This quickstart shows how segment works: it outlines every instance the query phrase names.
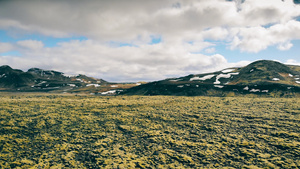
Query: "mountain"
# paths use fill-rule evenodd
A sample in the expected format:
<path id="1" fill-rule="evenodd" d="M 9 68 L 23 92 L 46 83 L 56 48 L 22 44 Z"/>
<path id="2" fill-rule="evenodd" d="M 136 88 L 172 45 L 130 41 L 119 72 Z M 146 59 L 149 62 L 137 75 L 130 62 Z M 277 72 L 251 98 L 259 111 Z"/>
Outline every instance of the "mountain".
<path id="1" fill-rule="evenodd" d="M 127 89 L 121 94 L 132 95 L 174 95 L 195 96 L 200 95 L 217 96 L 221 96 L 241 94 L 260 94 L 273 96 L 277 95 L 282 96 L 294 95 L 296 93 L 300 93 L 300 82 L 299 78 L 300 74 L 300 66 L 292 66 L 283 64 L 275 61 L 265 60 L 258 60 L 244 67 L 238 68 L 229 68 L 219 71 L 210 73 L 190 75 L 178 78 L 174 78 L 157 81 Z"/>
<path id="2" fill-rule="evenodd" d="M 0 67 L 0 88 L 5 89 L 15 88 L 27 86 L 29 84 L 33 83 L 33 79 L 34 79 L 32 74 L 21 71 L 23 70 L 13 69 L 7 65 L 5 65 Z"/>
<path id="3" fill-rule="evenodd" d="M 193 74 L 186 76 L 177 78 L 173 78 L 147 83 L 111 83 L 104 80 L 86 76 L 81 74 L 76 76 L 66 76 L 64 73 L 52 70 L 46 70 L 38 68 L 32 68 L 25 72 L 21 70 L 14 69 L 7 65 L 0 66 L 0 91 L 6 91 L 10 92 L 14 91 L 23 92 L 44 92 L 67 93 L 81 93 L 105 95 L 114 95 L 118 94 L 133 95 L 169 95 L 192 96 L 197 96 L 201 95 L 208 96 L 227 96 L 247 94 L 252 94 L 276 96 L 291 96 L 300 94 L 300 66 L 286 65 L 275 61 L 265 60 L 259 60 L 244 67 L 240 67 L 229 68 L 210 73 L 200 74 Z"/>
<path id="4" fill-rule="evenodd" d="M 87 94 L 110 95 L 115 95 L 124 90 L 141 84 L 139 83 L 111 83 L 104 80 L 95 78 L 80 74 L 76 76 L 67 76 L 62 72 L 51 70 L 46 70 L 38 68 L 32 68 L 25 72 L 21 71 L 23 70 L 14 69 L 7 65 L 3 65 L 5 66 L 0 66 L 0 91 L 11 92 L 42 92 L 65 93 L 83 93 Z"/>
<path id="5" fill-rule="evenodd" d="M 278 83 L 287 84 L 291 84 L 296 83 L 296 80 L 292 77 L 300 73 L 294 71 L 289 67 L 288 66 L 278 62 L 273 61 L 261 60 L 262 61 L 257 61 L 252 63 L 245 67 L 240 70 L 240 73 L 230 84 L 248 85 L 259 84 L 274 83 L 274 81 L 278 81 Z"/>
<path id="6" fill-rule="evenodd" d="M 64 73 L 52 70 L 45 70 L 38 68 L 32 68 L 25 72 L 21 71 L 23 70 L 14 69 L 7 65 L 3 65 L 5 66 L 0 66 L 0 91 L 7 91 L 12 92 L 10 91 L 33 92 L 63 92 L 76 93 L 84 91 L 86 93 L 95 93 L 98 91 L 106 92 L 106 91 L 111 89 L 113 87 L 109 87 L 109 83 L 102 79 L 98 79 L 90 77 L 84 75 L 72 76 L 68 76 L 64 75 Z M 105 86 L 105 90 L 100 86 Z"/>

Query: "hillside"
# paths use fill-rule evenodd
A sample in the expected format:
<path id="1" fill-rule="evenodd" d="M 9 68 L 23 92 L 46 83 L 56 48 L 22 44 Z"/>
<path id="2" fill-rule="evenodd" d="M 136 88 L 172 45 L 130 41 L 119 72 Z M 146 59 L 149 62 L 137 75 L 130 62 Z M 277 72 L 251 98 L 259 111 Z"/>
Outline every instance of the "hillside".
<path id="1" fill-rule="evenodd" d="M 17 69 L 13 69 L 10 67 L 6 65 L 0 67 L 0 86 L 2 89 L 6 89 L 22 87 L 29 85 L 27 84 L 32 84 L 34 78 L 32 74 L 23 72 L 23 71 Z"/>
<path id="2" fill-rule="evenodd" d="M 254 62 L 245 67 L 241 69 L 239 75 L 229 84 L 250 85 L 272 83 L 276 82 L 281 84 L 285 84 L 296 85 L 296 80 L 294 76 L 299 76 L 299 72 L 296 72 L 286 65 L 282 64 L 278 62 L 272 61 L 261 60 L 261 61 Z"/>
<path id="3" fill-rule="evenodd" d="M 221 96 L 236 94 L 248 94 L 253 93 L 257 94 L 282 95 L 293 95 L 296 93 L 300 93 L 300 82 L 299 77 L 300 75 L 299 66 L 289 66 L 275 61 L 263 60 L 259 60 L 241 68 L 229 68 L 219 71 L 210 73 L 190 75 L 182 77 L 167 79 L 150 83 L 132 88 L 125 91 L 121 94 L 132 95 L 181 95 L 194 96 L 198 95 Z"/>
<path id="4" fill-rule="evenodd" d="M 104 95 L 115 95 L 119 94 L 132 95 L 160 95 L 201 96 L 230 96 L 238 94 L 254 94 L 276 96 L 293 96 L 300 93 L 300 66 L 290 65 L 286 65 L 275 61 L 265 60 L 259 60 L 244 67 L 238 68 L 237 67 L 224 69 L 216 72 L 201 74 L 192 74 L 187 76 L 162 80 L 149 83 L 111 83 L 104 80 L 86 76 L 81 74 L 76 76 L 66 76 L 64 73 L 52 70 L 45 70 L 38 68 L 32 68 L 25 72 L 21 70 L 14 69 L 6 65 L 0 67 L 0 91 L 16 92 L 43 92 L 66 93 L 80 93 Z"/>
<path id="5" fill-rule="evenodd" d="M 66 93 L 81 93 L 109 95 L 113 95 L 120 91 L 120 90 L 135 86 L 137 84 L 122 84 L 110 83 L 104 80 L 86 76 L 87 75 L 67 76 L 64 73 L 52 70 L 45 70 L 38 68 L 32 68 L 25 72 L 21 71 L 23 70 L 14 69 L 7 65 L 3 65 L 5 66 L 0 66 L 0 91 L 13 92 L 43 92 Z"/>

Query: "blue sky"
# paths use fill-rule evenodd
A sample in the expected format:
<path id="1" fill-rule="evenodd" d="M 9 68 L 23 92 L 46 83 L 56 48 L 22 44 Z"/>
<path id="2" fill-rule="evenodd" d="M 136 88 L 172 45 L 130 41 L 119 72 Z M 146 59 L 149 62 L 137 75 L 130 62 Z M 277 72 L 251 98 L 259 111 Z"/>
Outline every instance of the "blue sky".
<path id="1" fill-rule="evenodd" d="M 215 42 L 219 45 L 216 46 L 216 51 L 221 54 L 225 56 L 229 56 L 231 57 L 227 57 L 228 62 L 238 62 L 244 60 L 251 60 L 251 61 L 263 59 L 272 60 L 277 60 L 282 62 L 285 63 L 287 58 L 289 59 L 298 60 L 299 62 L 300 54 L 300 40 L 296 40 L 292 41 L 293 46 L 291 49 L 287 50 L 279 50 L 274 46 L 269 46 L 267 49 L 257 52 L 258 53 L 246 52 L 239 50 L 230 50 L 226 44 Z"/>
<path id="2" fill-rule="evenodd" d="M 107 0 L 101 1 L 92 0 L 88 1 L 71 0 L 55 1 L 39 1 L 29 0 L 25 1 L 11 0 L 9 1 L 0 1 L 0 65 L 6 64 L 18 69 L 26 70 L 32 67 L 36 67 L 61 71 L 67 74 L 84 74 L 114 82 L 135 81 L 149 81 L 220 70 L 227 67 L 244 66 L 253 61 L 262 59 L 275 60 L 285 63 L 300 65 L 300 5 L 291 0 L 231 0 L 191 0 L 163 1 L 155 0 L 151 1 L 121 0 L 111 1 Z"/>
<path id="3" fill-rule="evenodd" d="M 10 32 L 10 30 L 1 29 L 0 32 L 1 42 L 11 43 L 15 43 L 19 41 L 31 39 L 30 40 L 42 41 L 44 43 L 45 47 L 53 47 L 57 46 L 60 42 L 66 42 L 74 40 L 78 40 L 82 41 L 83 40 L 87 40 L 87 38 L 82 36 L 83 37 L 76 36 L 61 38 L 54 37 L 50 36 L 46 36 L 42 34 L 31 34 L 33 33 L 25 34 L 18 34 L 18 32 Z"/>

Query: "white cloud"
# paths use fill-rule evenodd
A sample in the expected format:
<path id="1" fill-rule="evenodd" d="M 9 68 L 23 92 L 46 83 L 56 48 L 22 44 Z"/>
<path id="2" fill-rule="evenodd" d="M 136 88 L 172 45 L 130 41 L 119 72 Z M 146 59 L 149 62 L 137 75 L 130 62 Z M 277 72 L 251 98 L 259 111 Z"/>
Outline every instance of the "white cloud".
<path id="1" fill-rule="evenodd" d="M 18 40 L 17 45 L 22 48 L 26 48 L 34 50 L 42 48 L 44 46 L 43 42 L 34 40 L 21 40 L 23 41 L 19 41 Z"/>
<path id="2" fill-rule="evenodd" d="M 13 49 L 13 45 L 12 45 L 9 43 L 4 43 L 0 42 L 0 53 L 3 53 L 11 51 Z"/>
<path id="3" fill-rule="evenodd" d="M 85 37 L 90 40 L 63 42 L 54 47 L 45 47 L 42 41 L 32 40 L 25 40 L 19 41 L 14 44 L 0 43 L 0 53 L 12 50 L 18 50 L 23 57 L 1 57 L 1 63 L 8 63 L 17 68 L 39 67 L 43 68 L 54 69 L 68 73 L 81 73 L 99 77 L 109 80 L 156 80 L 171 76 L 175 76 L 219 70 L 223 68 L 246 64 L 248 61 L 236 63 L 228 63 L 224 56 L 216 54 L 216 46 L 220 44 L 227 46 L 233 50 L 239 50 L 247 52 L 258 52 L 266 49 L 270 46 L 277 46 L 278 50 L 290 50 L 293 46 L 292 41 L 300 38 L 300 22 L 293 18 L 300 16 L 300 5 L 295 5 L 292 0 L 230 0 L 187 0 L 167 1 L 154 0 L 150 1 L 130 0 L 105 0 L 101 1 L 95 0 L 85 1 L 75 0 L 53 1 L 41 1 L 37 2 L 33 0 L 21 1 L 0 1 L 0 29 L 8 31 L 12 30 L 18 37 L 18 33 L 23 34 L 40 34 L 53 37 L 71 37 L 76 36 Z M 161 37 L 161 43 L 150 45 L 153 37 Z M 127 43 L 131 45 L 120 47 L 114 44 Z M 206 53 L 211 55 L 201 54 Z"/>
<path id="4" fill-rule="evenodd" d="M 300 15 L 300 6 L 292 4 L 292 0 L 281 1 L 283 0 L 249 0 L 242 3 L 238 0 L 237 2 L 241 9 L 237 12 L 237 7 L 234 2 L 230 2 L 223 0 L 190 0 L 167 1 L 158 1 L 160 0 L 146 1 L 131 0 L 125 1 L 121 0 L 109 1 L 110 0 L 98 1 L 94 0 L 88 1 L 42 1 L 38 3 L 32 0 L 25 1 L 11 1 L 1 2 L 0 9 L 0 28 L 7 29 L 11 27 L 31 32 L 37 32 L 45 35 L 59 37 L 65 37 L 74 35 L 83 36 L 94 39 L 108 41 L 114 40 L 131 42 L 137 40 L 148 42 L 149 36 L 159 34 L 165 38 L 174 37 L 181 37 L 184 39 L 187 33 L 201 34 L 204 29 L 210 29 L 219 33 L 216 34 L 211 34 L 212 38 L 222 39 L 228 33 L 226 28 L 235 27 L 253 27 L 275 23 L 283 23 L 288 21 L 295 17 Z M 215 37 L 219 34 L 222 37 Z"/>
<path id="5" fill-rule="evenodd" d="M 292 59 L 288 59 L 285 63 L 285 64 L 292 65 L 296 65 L 300 66 L 300 62 L 296 60 Z"/>
<path id="6" fill-rule="evenodd" d="M 228 29 L 220 27 L 216 27 L 209 29 L 202 32 L 204 40 L 205 39 L 218 40 L 222 40 L 226 39 L 229 34 L 229 33 Z"/>
<path id="7" fill-rule="evenodd" d="M 205 49 L 205 52 L 208 53 L 215 53 L 216 51 L 216 49 L 214 48 L 209 48 Z"/>
<path id="8" fill-rule="evenodd" d="M 238 28 L 234 28 L 230 31 L 235 33 L 232 35 L 233 39 L 231 43 L 231 49 L 235 49 L 238 48 L 242 50 L 243 51 L 254 52 L 258 52 L 265 49 L 270 46 L 274 45 L 278 45 L 278 49 L 281 50 L 287 50 L 291 48 L 293 46 L 290 41 L 294 39 L 300 39 L 300 22 L 292 20 L 284 24 L 276 24 L 268 28 L 262 27 L 263 26 L 244 28 L 246 27 Z"/>
<path id="9" fill-rule="evenodd" d="M 273 23 L 279 23 L 277 22 L 283 23 L 288 21 L 295 17 L 300 15 L 300 8 L 299 6 L 294 4 L 292 0 L 284 0 L 286 1 L 278 0 L 246 0 L 241 6 L 242 10 L 240 12 L 243 18 L 243 25 L 252 26 L 265 25 Z"/>
<path id="10" fill-rule="evenodd" d="M 265 28 L 261 27 L 251 27 L 249 28 L 241 28 L 237 29 L 240 31 L 235 35 L 234 34 L 234 38 L 231 44 L 231 48 L 233 49 L 238 48 L 242 50 L 242 51 L 257 52 L 267 48 L 270 44 L 271 43 L 273 42 L 271 38 L 267 36 L 268 32 Z"/>
<path id="11" fill-rule="evenodd" d="M 214 55 L 193 54 L 189 52 L 189 50 L 180 44 L 174 46 L 166 43 L 162 43 L 151 45 L 143 45 L 139 47 L 127 46 L 121 47 L 109 46 L 104 43 L 91 40 L 77 41 L 75 41 L 60 43 L 59 46 L 51 48 L 43 47 L 38 50 L 33 50 L 30 48 L 24 48 L 22 51 L 22 57 L 0 57 L 1 63 L 9 63 L 12 67 L 25 70 L 34 67 L 38 67 L 48 69 L 52 69 L 64 72 L 68 74 L 85 74 L 90 76 L 102 78 L 111 81 L 134 81 L 145 80 L 149 81 L 162 79 L 170 77 L 176 77 L 194 73 L 199 73 L 220 70 L 232 65 L 228 63 L 224 56 L 218 54 Z"/>
<path id="12" fill-rule="evenodd" d="M 293 47 L 293 44 L 290 42 L 286 42 L 278 45 L 278 49 L 283 51 L 284 50 L 288 50 Z"/>

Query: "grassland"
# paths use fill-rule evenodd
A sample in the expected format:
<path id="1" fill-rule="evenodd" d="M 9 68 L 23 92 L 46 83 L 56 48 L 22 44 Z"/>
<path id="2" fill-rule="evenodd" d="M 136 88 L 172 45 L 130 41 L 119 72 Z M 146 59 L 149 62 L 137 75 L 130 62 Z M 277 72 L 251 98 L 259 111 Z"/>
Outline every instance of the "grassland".
<path id="1" fill-rule="evenodd" d="M 119 96 L 115 97 L 79 95 L 19 94 L 0 94 L 0 168 L 7 168 L 223 168 L 300 168 L 300 98 L 256 98 L 234 97 L 189 97 L 155 96 L 151 97 L 141 96 Z"/>

